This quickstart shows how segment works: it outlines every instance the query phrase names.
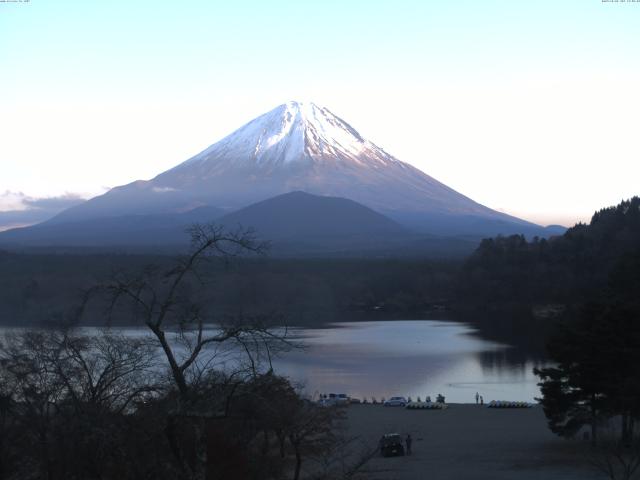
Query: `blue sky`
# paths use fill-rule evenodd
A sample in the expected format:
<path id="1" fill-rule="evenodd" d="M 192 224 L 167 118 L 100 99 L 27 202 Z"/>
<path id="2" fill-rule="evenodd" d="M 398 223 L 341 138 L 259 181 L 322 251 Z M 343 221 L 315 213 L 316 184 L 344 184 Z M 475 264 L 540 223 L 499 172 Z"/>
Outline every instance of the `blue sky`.
<path id="1" fill-rule="evenodd" d="M 0 3 L 0 211 L 24 207 L 21 198 L 71 194 L 94 195 L 114 186 L 154 175 L 179 163 L 261 113 L 291 99 L 312 100 L 331 109 L 377 145 L 483 204 L 542 223 L 586 221 L 594 210 L 638 193 L 640 112 L 640 3 L 607 3 L 600 0 L 350 1 L 112 1 L 106 2 L 32 0 L 26 3 Z"/>

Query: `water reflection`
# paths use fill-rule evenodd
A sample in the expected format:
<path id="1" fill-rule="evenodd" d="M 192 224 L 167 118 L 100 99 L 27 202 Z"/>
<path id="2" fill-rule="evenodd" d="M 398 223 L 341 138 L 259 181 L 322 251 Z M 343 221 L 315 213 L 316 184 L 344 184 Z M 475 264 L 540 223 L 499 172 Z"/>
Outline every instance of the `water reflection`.
<path id="1" fill-rule="evenodd" d="M 481 338 L 477 330 L 462 322 L 425 320 L 403 321 L 385 321 L 340 323 L 325 329 L 296 329 L 296 336 L 307 348 L 289 352 L 274 361 L 276 373 L 288 376 L 293 381 L 301 384 L 307 394 L 336 392 L 369 399 L 400 395 L 423 398 L 441 393 L 451 402 L 475 402 L 475 392 L 479 392 L 487 402 L 493 399 L 533 401 L 540 393 L 532 369 L 544 365 L 540 357 L 528 355 L 526 349 L 514 348 L 502 343 Z M 213 360 L 218 369 L 237 362 L 238 350 L 222 348 L 208 349 L 203 357 L 206 361 Z M 118 328 L 121 333 L 131 336 L 151 336 L 146 328 Z M 88 334 L 99 331 L 92 326 L 81 330 Z M 19 329 L 0 329 L 0 334 Z"/>
<path id="2" fill-rule="evenodd" d="M 304 331 L 307 348 L 304 352 L 290 352 L 276 362 L 277 371 L 303 383 L 307 394 L 333 391 L 344 392 L 360 398 L 387 397 L 392 395 L 431 396 L 441 393 L 451 402 L 473 402 L 477 390 L 488 403 L 491 399 L 532 400 L 539 394 L 532 368 L 540 362 L 525 360 L 513 362 L 513 348 L 506 345 L 481 339 L 471 327 L 463 323 L 430 321 L 393 321 L 344 323 L 328 329 Z"/>

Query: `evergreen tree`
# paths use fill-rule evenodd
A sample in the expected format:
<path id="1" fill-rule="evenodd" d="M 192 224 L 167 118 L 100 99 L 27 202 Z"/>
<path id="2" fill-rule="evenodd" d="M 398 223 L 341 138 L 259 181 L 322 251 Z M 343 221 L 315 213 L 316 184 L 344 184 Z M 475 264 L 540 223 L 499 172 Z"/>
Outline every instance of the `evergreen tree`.
<path id="1" fill-rule="evenodd" d="M 640 256 L 636 254 L 623 257 L 612 270 L 608 288 L 600 301 L 592 302 L 581 308 L 577 317 L 563 325 L 550 341 L 548 347 L 551 358 L 558 366 L 536 370 L 541 379 L 542 403 L 552 431 L 563 436 L 572 436 L 584 425 L 591 424 L 593 441 L 597 438 L 597 423 L 615 417 L 621 418 L 621 438 L 624 443 L 630 443 L 633 437 L 635 420 L 640 417 Z"/>
<path id="2" fill-rule="evenodd" d="M 597 307 L 589 306 L 583 312 L 583 320 L 563 325 L 549 342 L 548 348 L 551 358 L 558 363 L 555 367 L 534 370 L 541 380 L 539 385 L 543 396 L 540 400 L 548 420 L 549 427 L 556 434 L 567 437 L 572 437 L 585 425 L 590 425 L 593 442 L 597 440 L 597 426 L 606 407 L 605 385 L 608 373 L 604 367 L 604 358 L 601 359 L 602 347 L 597 324 L 595 320 Z"/>

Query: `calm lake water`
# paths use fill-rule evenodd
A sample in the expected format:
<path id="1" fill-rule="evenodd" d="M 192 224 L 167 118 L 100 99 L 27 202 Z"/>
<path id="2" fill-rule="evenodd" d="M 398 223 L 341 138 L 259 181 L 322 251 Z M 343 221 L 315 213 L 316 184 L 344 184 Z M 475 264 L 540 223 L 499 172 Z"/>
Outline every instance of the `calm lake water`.
<path id="1" fill-rule="evenodd" d="M 386 321 L 341 323 L 319 329 L 294 328 L 293 334 L 307 348 L 288 352 L 273 361 L 276 373 L 289 377 L 292 381 L 301 385 L 305 394 L 317 397 L 319 393 L 346 393 L 353 397 L 371 400 L 372 396 L 378 399 L 398 395 L 424 398 L 429 394 L 434 401 L 438 393 L 443 394 L 448 402 L 461 403 L 474 402 L 475 393 L 479 392 L 487 403 L 492 399 L 533 401 L 540 393 L 532 370 L 536 365 L 531 361 L 521 360 L 522 356 L 509 354 L 512 347 L 482 339 L 472 327 L 463 323 L 447 321 L 421 320 L 395 321 Z M 218 366 L 236 362 L 228 349 L 224 351 L 209 351 L 209 355 L 219 358 Z M 131 336 L 149 336 L 149 332 L 142 328 L 124 328 L 119 331 Z M 98 332 L 93 327 L 84 328 L 85 333 Z M 16 329 L 0 328 L 0 334 Z"/>
<path id="2" fill-rule="evenodd" d="M 487 402 L 493 399 L 531 401 L 540 394 L 532 369 L 537 365 L 532 362 L 510 363 L 509 346 L 486 341 L 475 335 L 474 329 L 463 323 L 426 320 L 340 323 L 331 328 L 299 331 L 308 347 L 305 351 L 290 352 L 275 362 L 277 372 L 303 383 L 305 392 L 310 395 L 333 392 L 346 393 L 357 398 L 386 397 L 398 395 L 424 398 L 428 394 L 435 400 L 436 394 L 442 393 L 448 402 L 475 403 L 475 393 L 479 392 Z"/>

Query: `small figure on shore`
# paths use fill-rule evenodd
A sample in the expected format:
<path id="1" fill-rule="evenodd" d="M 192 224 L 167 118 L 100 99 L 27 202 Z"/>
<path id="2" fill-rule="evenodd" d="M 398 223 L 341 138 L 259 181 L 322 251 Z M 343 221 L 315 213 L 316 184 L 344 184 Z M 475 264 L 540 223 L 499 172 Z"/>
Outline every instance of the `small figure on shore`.
<path id="1" fill-rule="evenodd" d="M 477 405 L 479 403 L 479 399 L 480 397 L 478 392 L 476 392 L 475 395 L 475 401 Z"/>
<path id="2" fill-rule="evenodd" d="M 445 398 L 442 394 L 438 394 L 436 398 L 436 402 L 439 403 L 445 403 Z"/>
<path id="3" fill-rule="evenodd" d="M 412 451 L 412 438 L 410 434 L 407 434 L 407 436 L 405 440 L 406 446 L 406 453 L 407 455 L 411 455 Z"/>
<path id="4" fill-rule="evenodd" d="M 426 401 L 427 403 L 431 403 L 431 398 L 430 396 L 426 396 L 425 402 Z"/>
<path id="5" fill-rule="evenodd" d="M 484 403 L 483 396 L 481 396 L 479 397 L 480 401 L 480 405 L 483 405 Z"/>

